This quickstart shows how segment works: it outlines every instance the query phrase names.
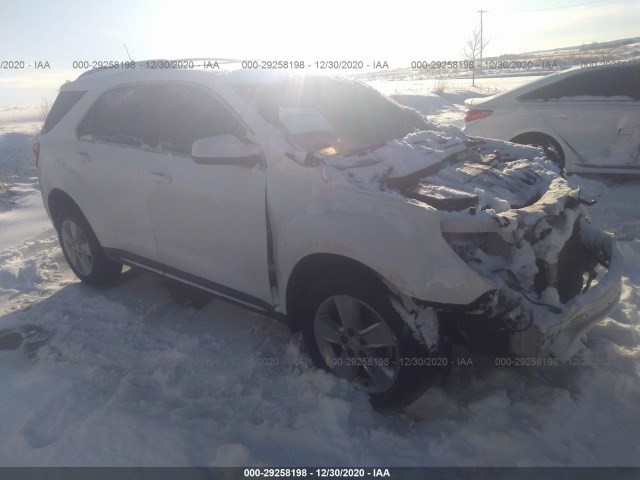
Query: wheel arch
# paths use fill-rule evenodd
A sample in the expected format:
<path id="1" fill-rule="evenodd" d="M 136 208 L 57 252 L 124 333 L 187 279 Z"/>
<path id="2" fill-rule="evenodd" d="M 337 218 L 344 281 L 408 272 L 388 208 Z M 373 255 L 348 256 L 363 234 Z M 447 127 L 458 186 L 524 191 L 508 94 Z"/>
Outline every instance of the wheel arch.
<path id="1" fill-rule="evenodd" d="M 510 142 L 515 143 L 526 144 L 529 142 L 535 143 L 541 139 L 547 139 L 557 146 L 560 157 L 560 161 L 564 162 L 566 158 L 565 150 L 560 140 L 553 135 L 547 132 L 543 131 L 532 130 L 520 133 L 514 136 L 510 140 Z"/>
<path id="2" fill-rule="evenodd" d="M 289 327 L 293 332 L 301 330 L 299 311 L 305 291 L 310 287 L 314 280 L 329 273 L 340 274 L 357 274 L 374 281 L 382 281 L 380 276 L 376 271 L 362 263 L 351 258 L 336 254 L 324 253 L 314 253 L 304 257 L 297 262 L 288 278 L 286 286 L 286 310 Z"/>
<path id="3" fill-rule="evenodd" d="M 543 129 L 523 129 L 525 130 L 518 131 L 518 133 L 512 135 L 510 142 L 517 143 L 516 140 L 531 138 L 542 137 L 547 137 L 557 141 L 557 139 L 553 136 L 554 135 Z"/>
<path id="4" fill-rule="evenodd" d="M 76 210 L 84 217 L 84 214 L 78 205 L 69 194 L 58 188 L 54 188 L 49 193 L 47 200 L 48 210 L 55 228 L 58 229 L 58 223 L 57 218 L 60 211 L 65 208 L 72 208 Z"/>

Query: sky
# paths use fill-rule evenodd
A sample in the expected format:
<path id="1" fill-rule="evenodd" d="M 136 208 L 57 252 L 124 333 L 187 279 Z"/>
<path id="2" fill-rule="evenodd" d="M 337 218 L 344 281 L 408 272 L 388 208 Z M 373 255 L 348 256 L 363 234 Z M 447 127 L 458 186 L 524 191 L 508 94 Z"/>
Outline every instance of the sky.
<path id="1" fill-rule="evenodd" d="M 386 61 L 390 68 L 408 67 L 412 60 L 460 60 L 467 40 L 480 25 L 479 9 L 483 9 L 483 34 L 489 41 L 484 53 L 488 56 L 548 49 L 640 36 L 640 0 L 561 1 L 541 0 L 455 0 L 436 2 L 400 0 L 387 1 L 339 0 L 239 0 L 217 2 L 201 2 L 193 0 L 118 0 L 108 1 L 85 0 L 32 1 L 0 0 L 0 62 L 23 62 L 27 65 L 48 62 L 50 68 L 3 69 L 0 63 L 0 107 L 40 105 L 44 99 L 52 102 L 61 83 L 77 77 L 83 70 L 74 68 L 74 61 L 128 60 L 125 44 L 133 59 L 215 57 L 247 59 L 300 60 L 312 65 L 327 60 L 356 60 L 367 64 Z"/>

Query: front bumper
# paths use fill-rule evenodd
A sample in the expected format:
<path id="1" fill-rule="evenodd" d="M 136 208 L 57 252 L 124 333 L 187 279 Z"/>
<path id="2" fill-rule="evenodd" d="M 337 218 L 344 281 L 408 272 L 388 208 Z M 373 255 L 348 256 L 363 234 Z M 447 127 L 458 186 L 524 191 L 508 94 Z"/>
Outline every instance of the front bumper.
<path id="1" fill-rule="evenodd" d="M 540 305 L 531 306 L 536 319 L 528 329 L 511 335 L 510 342 L 510 350 L 515 354 L 526 357 L 541 356 L 552 356 L 562 360 L 570 358 L 578 352 L 582 346 L 581 338 L 593 325 L 605 317 L 618 303 L 621 293 L 621 283 L 623 258 L 614 240 L 611 235 L 591 227 L 585 230 L 582 240 L 591 251 L 597 252 L 602 260 L 600 270 L 605 270 L 598 279 L 598 283 L 552 311 Z"/>

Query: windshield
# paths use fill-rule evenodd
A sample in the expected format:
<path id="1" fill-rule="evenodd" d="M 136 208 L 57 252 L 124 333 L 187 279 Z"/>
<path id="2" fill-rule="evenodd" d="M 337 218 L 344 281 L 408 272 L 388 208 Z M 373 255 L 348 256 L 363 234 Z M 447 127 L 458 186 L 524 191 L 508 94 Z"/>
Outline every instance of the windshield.
<path id="1" fill-rule="evenodd" d="M 267 121 L 281 128 L 292 142 L 309 151 L 331 148 L 337 153 L 383 144 L 389 140 L 403 137 L 412 132 L 425 129 L 426 125 L 418 113 L 402 106 L 383 96 L 373 88 L 352 80 L 329 77 L 300 77 L 273 84 L 251 85 L 242 85 L 235 87 L 246 100 L 256 105 L 259 112 Z"/>

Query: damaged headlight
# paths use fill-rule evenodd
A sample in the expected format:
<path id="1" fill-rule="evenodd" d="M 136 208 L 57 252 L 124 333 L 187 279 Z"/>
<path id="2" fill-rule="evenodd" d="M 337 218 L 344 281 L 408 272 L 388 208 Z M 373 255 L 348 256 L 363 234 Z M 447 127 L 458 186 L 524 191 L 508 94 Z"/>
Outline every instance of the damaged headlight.
<path id="1" fill-rule="evenodd" d="M 498 257 L 493 259 L 496 268 L 501 268 L 503 261 L 511 258 L 513 254 L 513 245 L 506 241 L 502 236 L 495 232 L 474 233 L 443 233 L 444 238 L 456 253 L 465 261 L 478 264 L 489 264 L 492 257 Z"/>

